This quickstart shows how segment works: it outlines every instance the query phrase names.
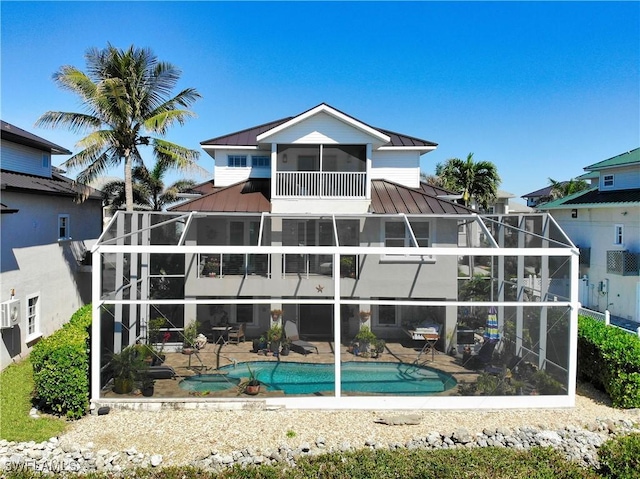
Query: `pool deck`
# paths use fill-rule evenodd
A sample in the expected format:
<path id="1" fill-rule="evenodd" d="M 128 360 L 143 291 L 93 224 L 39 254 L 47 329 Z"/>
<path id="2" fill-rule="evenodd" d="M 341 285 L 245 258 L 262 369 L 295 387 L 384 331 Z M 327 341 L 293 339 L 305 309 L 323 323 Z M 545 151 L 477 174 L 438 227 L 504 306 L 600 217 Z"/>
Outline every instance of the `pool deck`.
<path id="1" fill-rule="evenodd" d="M 184 378 L 199 374 L 216 374 L 219 352 L 219 367 L 245 362 L 260 361 L 304 362 L 330 364 L 334 362 L 335 355 L 334 343 L 327 341 L 311 341 L 318 349 L 318 354 L 312 353 L 304 355 L 292 351 L 289 355 L 276 357 L 272 355 L 266 356 L 252 351 L 252 343 L 248 341 L 237 344 L 226 344 L 222 346 L 210 343 L 196 355 L 187 355 L 180 353 L 167 353 L 165 364 L 173 367 L 178 375 L 173 379 L 155 380 L 154 398 L 183 398 L 196 395 L 180 388 L 179 384 Z M 411 364 L 417 360 L 422 345 L 414 344 L 410 342 L 387 342 L 384 353 L 377 359 L 355 356 L 347 350 L 347 346 L 341 346 L 341 360 L 363 362 L 399 362 Z M 431 352 L 423 353 L 418 360 L 419 364 L 451 374 L 459 383 L 473 382 L 477 379 L 478 373 L 463 366 L 460 357 L 456 357 L 437 351 L 432 360 Z M 129 395 L 116 394 L 106 388 L 101 395 L 106 398 L 124 398 L 138 396 L 139 390 Z M 237 387 L 227 391 L 211 393 L 208 397 L 238 397 Z M 281 396 L 282 392 L 263 392 L 256 397 Z M 457 395 L 458 388 L 454 387 L 440 395 Z"/>

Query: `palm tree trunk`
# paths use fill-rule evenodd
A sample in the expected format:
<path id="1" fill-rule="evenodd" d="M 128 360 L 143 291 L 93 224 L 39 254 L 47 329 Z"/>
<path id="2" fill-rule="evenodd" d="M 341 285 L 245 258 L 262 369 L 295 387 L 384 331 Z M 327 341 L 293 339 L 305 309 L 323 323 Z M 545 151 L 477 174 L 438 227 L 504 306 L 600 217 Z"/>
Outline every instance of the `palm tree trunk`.
<path id="1" fill-rule="evenodd" d="M 125 193 L 125 203 L 127 212 L 133 212 L 133 198 L 132 175 L 132 161 L 131 156 L 128 150 L 125 153 L 124 171 Z"/>

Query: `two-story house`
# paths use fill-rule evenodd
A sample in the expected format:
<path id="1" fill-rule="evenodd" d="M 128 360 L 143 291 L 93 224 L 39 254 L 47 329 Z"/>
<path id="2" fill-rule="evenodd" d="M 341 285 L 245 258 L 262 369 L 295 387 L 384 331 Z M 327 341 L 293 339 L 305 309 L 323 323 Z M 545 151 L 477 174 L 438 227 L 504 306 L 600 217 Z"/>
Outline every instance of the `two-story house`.
<path id="1" fill-rule="evenodd" d="M 576 250 L 546 214 L 484 216 L 451 200 L 453 193 L 420 182 L 420 158 L 437 147 L 433 142 L 373 126 L 322 103 L 300 114 L 203 141 L 202 148 L 215 160 L 214 179 L 194 188 L 199 194 L 164 213 L 118 212 L 94 249 L 94 308 L 94 354 L 118 350 L 147 339 L 150 321 L 160 317 L 167 335 L 164 351 L 179 350 L 187 325 L 196 320 L 204 334 L 229 324 L 240 326 L 248 339 L 262 337 L 274 324 L 293 323 L 298 336 L 321 347 L 321 354 L 277 360 L 282 363 L 300 360 L 334 365 L 336 384 L 307 394 L 307 399 L 342 405 L 339 372 L 354 354 L 345 352 L 356 334 L 366 326 L 379 338 L 395 344 L 408 343 L 409 364 L 415 363 L 427 337 L 414 331 L 421 325 L 434 333 L 429 338 L 443 357 L 456 354 L 460 328 L 472 348 L 480 340 L 489 315 L 495 318 L 500 337 L 511 337 L 500 346 L 539 368 L 554 368 L 567 392 L 553 404 L 573 401 L 572 356 L 569 350 L 574 316 L 570 286 L 559 301 L 545 291 L 529 294 L 525 280 L 529 270 L 536 269 L 545 279 L 571 269 Z M 203 360 L 204 368 L 243 361 L 250 348 L 219 342 L 213 360 Z M 106 391 L 98 389 L 108 381 L 97 368 L 103 358 L 94 357 L 92 400 L 98 401 Z M 481 231 L 477 241 L 462 241 L 473 227 Z M 447 408 L 449 396 L 438 403 Z M 363 401 L 350 403 L 364 408 Z M 387 401 L 387 407 L 401 404 Z"/>
<path id="2" fill-rule="evenodd" d="M 540 205 L 538 209 L 550 212 L 570 238 L 580 249 L 580 301 L 586 307 L 599 311 L 609 310 L 613 315 L 640 322 L 640 283 L 639 278 L 640 266 L 640 147 L 632 150 L 585 167 L 585 174 L 579 178 L 593 180 L 591 188 L 563 198 Z"/>
<path id="3" fill-rule="evenodd" d="M 0 281 L 1 285 L 2 319 L 0 354 L 0 363 L 4 368 L 12 359 L 23 355 L 41 337 L 52 333 L 68 320 L 79 307 L 90 301 L 90 267 L 84 264 L 86 248 L 100 236 L 102 200 L 98 192 L 75 184 L 52 165 L 52 155 L 70 155 L 70 151 L 2 120 L 1 125 L 1 216 L 0 240 L 1 248 Z M 79 194 L 85 194 L 87 198 L 82 204 L 77 201 Z"/>

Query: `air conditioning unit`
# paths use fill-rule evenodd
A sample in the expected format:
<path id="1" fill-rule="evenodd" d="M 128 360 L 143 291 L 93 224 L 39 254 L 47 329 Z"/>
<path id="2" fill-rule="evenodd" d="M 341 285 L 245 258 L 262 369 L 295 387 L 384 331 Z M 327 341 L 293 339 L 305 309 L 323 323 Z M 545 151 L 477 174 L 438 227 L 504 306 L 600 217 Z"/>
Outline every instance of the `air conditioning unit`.
<path id="1" fill-rule="evenodd" d="M 11 328 L 20 323 L 20 300 L 16 299 L 11 300 L 0 303 L 1 320 L 0 323 L 0 328 Z"/>

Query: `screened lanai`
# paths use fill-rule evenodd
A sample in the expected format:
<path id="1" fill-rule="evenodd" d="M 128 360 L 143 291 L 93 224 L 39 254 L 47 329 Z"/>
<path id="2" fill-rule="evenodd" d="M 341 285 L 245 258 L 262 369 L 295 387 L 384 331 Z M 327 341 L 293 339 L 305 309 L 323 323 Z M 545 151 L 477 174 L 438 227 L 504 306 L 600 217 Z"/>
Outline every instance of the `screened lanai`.
<path id="1" fill-rule="evenodd" d="M 143 402 L 153 404 L 200 402 L 218 405 L 252 401 L 267 405 L 306 408 L 477 408 L 573 406 L 575 395 L 578 251 L 549 214 L 507 215 L 344 214 L 326 215 L 118 212 L 93 249 L 92 402 L 99 404 Z M 118 393 L 116 364 L 130 352 L 136 367 L 131 391 Z M 254 375 L 262 385 L 258 396 L 248 396 L 243 385 Z M 140 393 L 150 377 L 155 387 L 149 398 Z"/>

